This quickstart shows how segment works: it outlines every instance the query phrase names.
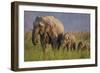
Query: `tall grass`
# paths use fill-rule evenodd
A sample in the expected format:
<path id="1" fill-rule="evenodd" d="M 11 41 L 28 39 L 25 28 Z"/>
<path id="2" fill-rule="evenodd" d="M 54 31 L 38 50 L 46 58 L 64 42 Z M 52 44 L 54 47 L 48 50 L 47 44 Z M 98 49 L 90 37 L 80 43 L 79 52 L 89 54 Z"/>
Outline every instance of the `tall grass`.
<path id="1" fill-rule="evenodd" d="M 50 60 L 57 60 L 72 59 L 83 59 L 90 58 L 90 49 L 85 49 L 85 48 L 82 50 L 80 50 L 76 51 L 78 50 L 71 51 L 67 51 L 67 49 L 64 49 L 60 48 L 60 50 L 54 50 L 50 47 L 46 48 L 46 55 L 44 55 L 43 51 L 43 47 L 42 49 L 41 45 L 36 45 L 35 47 L 32 43 L 32 35 L 31 34 L 33 33 L 29 32 L 25 32 L 24 37 L 24 61 L 35 61 Z M 90 38 L 89 32 L 72 32 L 75 36 L 77 40 L 77 41 L 82 40 L 89 40 Z M 44 58 L 45 57 L 47 58 Z"/>

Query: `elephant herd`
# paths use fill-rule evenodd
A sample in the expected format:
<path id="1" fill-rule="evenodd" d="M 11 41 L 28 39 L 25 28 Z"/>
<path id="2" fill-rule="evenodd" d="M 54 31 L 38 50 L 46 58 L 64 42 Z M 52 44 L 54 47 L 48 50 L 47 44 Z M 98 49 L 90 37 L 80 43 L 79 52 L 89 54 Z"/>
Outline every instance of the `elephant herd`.
<path id="1" fill-rule="evenodd" d="M 81 47 L 81 49 L 84 48 L 89 48 L 89 44 L 87 44 L 87 43 L 83 41 L 78 41 L 80 42 L 76 43 L 76 37 L 74 36 L 75 35 L 69 32 L 64 32 L 64 26 L 56 17 L 52 16 L 37 16 L 34 22 L 33 23 L 32 37 L 32 41 L 33 45 L 38 45 L 36 44 L 40 43 L 43 49 L 44 52 L 48 46 L 49 45 L 51 45 L 52 49 L 58 49 L 58 51 L 61 47 L 65 49 L 67 48 L 67 50 L 79 50 Z"/>

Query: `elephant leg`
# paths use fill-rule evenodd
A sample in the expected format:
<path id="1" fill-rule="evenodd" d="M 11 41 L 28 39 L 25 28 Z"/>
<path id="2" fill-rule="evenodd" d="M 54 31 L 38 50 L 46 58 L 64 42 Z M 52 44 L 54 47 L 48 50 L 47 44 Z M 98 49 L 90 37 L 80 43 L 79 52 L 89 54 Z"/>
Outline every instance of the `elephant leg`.
<path id="1" fill-rule="evenodd" d="M 60 49 L 62 44 L 62 40 L 61 39 L 59 40 L 58 38 L 57 45 L 57 49 L 59 50 Z"/>
<path id="2" fill-rule="evenodd" d="M 55 49 L 56 49 L 55 42 L 53 40 L 52 42 L 51 45 L 52 43 L 52 48 Z"/>
<path id="3" fill-rule="evenodd" d="M 70 45 L 68 44 L 65 46 L 67 47 L 67 51 L 69 51 L 70 47 Z"/>
<path id="4" fill-rule="evenodd" d="M 47 50 L 46 45 L 46 43 L 44 37 L 44 35 L 41 35 L 40 42 L 41 40 L 41 44 L 43 51 L 43 59 L 46 60 L 47 60 L 47 53 L 46 48 Z"/>
<path id="5" fill-rule="evenodd" d="M 76 44 L 74 42 L 72 46 L 73 50 L 76 50 Z"/>
<path id="6" fill-rule="evenodd" d="M 81 48 L 79 42 L 77 46 L 77 51 L 81 50 L 79 49 Z"/>
<path id="7" fill-rule="evenodd" d="M 52 45 L 52 46 L 53 49 L 57 49 L 57 44 L 58 46 L 57 39 L 58 38 L 53 38 L 51 43 Z"/>
<path id="8" fill-rule="evenodd" d="M 68 44 L 69 50 L 69 51 L 73 51 L 72 46 L 72 44 L 70 43 Z"/>
<path id="9" fill-rule="evenodd" d="M 58 45 L 57 49 L 58 48 L 59 50 L 63 41 L 63 34 L 60 34 L 58 37 L 57 41 Z"/>
<path id="10" fill-rule="evenodd" d="M 42 48 L 46 48 L 46 44 L 42 41 L 41 44 Z"/>
<path id="11" fill-rule="evenodd" d="M 45 39 L 44 34 L 39 35 L 41 36 L 40 40 L 42 48 L 46 48 L 46 43 Z"/>
<path id="12" fill-rule="evenodd" d="M 58 42 L 57 41 L 58 45 L 57 49 L 59 50 L 61 45 L 61 44 L 62 43 Z"/>

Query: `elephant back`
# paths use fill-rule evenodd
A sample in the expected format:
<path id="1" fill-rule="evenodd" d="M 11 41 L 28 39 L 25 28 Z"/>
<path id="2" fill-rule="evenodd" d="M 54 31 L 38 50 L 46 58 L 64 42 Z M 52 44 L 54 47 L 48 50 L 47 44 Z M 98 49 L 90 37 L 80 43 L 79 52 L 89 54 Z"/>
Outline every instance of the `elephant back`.
<path id="1" fill-rule="evenodd" d="M 51 16 L 43 16 L 41 17 L 46 24 L 45 25 L 48 29 L 48 26 L 56 30 L 54 31 L 58 34 L 60 34 L 64 32 L 64 27 L 61 21 L 56 18 L 57 17 Z"/>

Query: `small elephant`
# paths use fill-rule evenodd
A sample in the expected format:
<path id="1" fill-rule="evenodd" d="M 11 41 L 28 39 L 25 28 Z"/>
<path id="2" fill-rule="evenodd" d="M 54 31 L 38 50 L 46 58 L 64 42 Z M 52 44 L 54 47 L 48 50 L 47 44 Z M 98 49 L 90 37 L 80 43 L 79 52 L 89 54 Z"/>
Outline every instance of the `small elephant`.
<path id="1" fill-rule="evenodd" d="M 63 38 L 63 42 L 62 46 L 63 48 L 67 48 L 67 50 L 75 50 L 76 48 L 75 36 L 70 33 L 65 33 Z"/>
<path id="2" fill-rule="evenodd" d="M 89 42 L 85 41 L 79 41 L 77 48 L 79 50 L 81 50 L 90 49 L 90 45 Z"/>

